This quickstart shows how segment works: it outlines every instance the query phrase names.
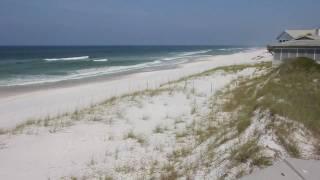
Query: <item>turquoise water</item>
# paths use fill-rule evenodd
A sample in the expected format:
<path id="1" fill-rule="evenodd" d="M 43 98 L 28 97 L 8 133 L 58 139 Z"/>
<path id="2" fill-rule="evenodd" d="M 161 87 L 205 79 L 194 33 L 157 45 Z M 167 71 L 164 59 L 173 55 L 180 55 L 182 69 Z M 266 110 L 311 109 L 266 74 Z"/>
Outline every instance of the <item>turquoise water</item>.
<path id="1" fill-rule="evenodd" d="M 211 56 L 225 54 L 230 54 L 250 49 L 249 47 L 223 46 L 44 46 L 40 47 L 36 46 L 29 46 L 27 47 L 0 47 L 0 86 L 7 86 L 33 84 L 49 82 L 53 82 L 90 77 L 94 76 L 107 75 L 124 72 L 132 70 L 138 70 L 153 67 L 158 67 L 172 65 L 187 62 L 197 57 Z"/>

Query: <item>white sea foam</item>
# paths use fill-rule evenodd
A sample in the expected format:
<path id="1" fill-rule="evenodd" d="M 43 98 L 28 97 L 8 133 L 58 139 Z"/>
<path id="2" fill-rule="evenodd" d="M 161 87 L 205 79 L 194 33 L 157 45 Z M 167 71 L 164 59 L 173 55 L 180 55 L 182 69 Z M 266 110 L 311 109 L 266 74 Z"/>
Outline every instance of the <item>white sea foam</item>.
<path id="1" fill-rule="evenodd" d="M 217 50 L 224 51 L 229 51 L 240 50 L 247 49 L 245 48 L 222 48 Z"/>
<path id="2" fill-rule="evenodd" d="M 183 57 L 179 56 L 175 56 L 177 57 L 164 58 L 161 60 L 166 61 L 170 61 L 175 60 Z"/>
<path id="3" fill-rule="evenodd" d="M 95 59 L 92 61 L 97 62 L 107 62 L 109 60 L 105 58 L 103 59 Z"/>
<path id="4" fill-rule="evenodd" d="M 179 53 L 172 57 L 163 58 L 162 60 L 165 61 L 170 61 L 184 58 L 193 56 L 195 55 L 207 53 L 211 51 L 212 50 L 202 50 L 198 51 L 186 52 Z"/>
<path id="5" fill-rule="evenodd" d="M 97 68 L 91 68 L 79 70 L 77 70 L 67 75 L 62 76 L 44 75 L 37 75 L 19 76 L 3 81 L 0 80 L 0 86 L 7 86 L 28 85 L 34 84 L 49 83 L 62 81 L 69 80 L 73 80 L 85 78 L 98 76 L 111 74 L 124 72 L 132 70 L 137 70 L 149 67 L 155 67 L 159 66 L 164 63 L 160 60 L 156 60 L 156 61 L 139 64 L 128 66 L 113 66 Z"/>
<path id="6" fill-rule="evenodd" d="M 180 55 L 182 56 L 190 56 L 198 54 L 202 54 L 210 52 L 212 50 L 207 49 L 209 50 L 204 50 L 189 52 L 185 52 Z"/>
<path id="7" fill-rule="evenodd" d="M 53 58 L 43 59 L 46 61 L 69 61 L 80 60 L 84 60 L 89 59 L 89 56 L 82 56 L 80 57 L 75 57 L 61 58 Z"/>

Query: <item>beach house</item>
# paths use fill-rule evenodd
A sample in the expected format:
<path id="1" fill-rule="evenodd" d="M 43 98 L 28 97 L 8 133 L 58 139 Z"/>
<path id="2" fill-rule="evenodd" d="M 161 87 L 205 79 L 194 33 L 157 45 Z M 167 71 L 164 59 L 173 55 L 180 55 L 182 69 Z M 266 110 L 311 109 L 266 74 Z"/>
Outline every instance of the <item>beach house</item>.
<path id="1" fill-rule="evenodd" d="M 299 57 L 305 57 L 313 59 L 320 62 L 320 30 L 318 27 L 317 29 L 301 30 L 287 30 L 281 33 L 277 38 L 278 42 L 268 45 L 268 51 L 272 53 L 274 58 L 273 64 L 277 64 L 283 62 L 283 60 Z"/>

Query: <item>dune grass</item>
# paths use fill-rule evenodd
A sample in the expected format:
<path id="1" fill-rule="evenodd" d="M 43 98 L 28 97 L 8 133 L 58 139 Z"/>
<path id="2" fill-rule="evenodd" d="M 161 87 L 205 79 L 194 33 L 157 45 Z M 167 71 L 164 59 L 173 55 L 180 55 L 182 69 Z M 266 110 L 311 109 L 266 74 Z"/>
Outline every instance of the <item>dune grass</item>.
<path id="1" fill-rule="evenodd" d="M 130 131 L 126 134 L 125 133 L 124 139 L 130 139 L 135 140 L 139 143 L 141 144 L 141 145 L 146 143 L 146 139 L 143 135 L 134 133 L 132 130 Z"/>
<path id="2" fill-rule="evenodd" d="M 249 160 L 252 165 L 261 167 L 266 166 L 268 166 L 272 164 L 271 158 L 264 156 L 261 152 L 263 148 L 258 145 L 257 140 L 258 139 L 255 139 L 251 140 L 231 151 L 231 160 L 232 160 L 236 163 L 247 163 Z"/>
<path id="3" fill-rule="evenodd" d="M 231 159 L 237 162 L 238 163 L 245 163 L 249 160 L 253 158 L 261 149 L 257 144 L 257 141 L 255 140 L 251 140 L 244 144 L 231 151 Z"/>
<path id="4" fill-rule="evenodd" d="M 267 67 L 271 67 L 273 65 L 269 62 L 259 62 L 261 63 L 247 64 L 241 64 L 237 65 L 223 66 L 215 68 L 199 73 L 184 77 L 177 80 L 166 83 L 160 86 L 174 84 L 190 80 L 194 78 L 206 76 L 209 76 L 219 71 L 223 71 L 225 73 L 235 73 L 243 70 L 249 68 L 255 68 L 258 70 L 260 70 Z"/>
<path id="5" fill-rule="evenodd" d="M 239 133 L 243 132 L 250 124 L 251 119 L 255 110 L 268 110 L 273 114 L 279 115 L 302 123 L 318 137 L 320 138 L 320 65 L 311 59 L 301 58 L 297 58 L 286 62 L 278 67 L 271 70 L 267 74 L 239 83 L 237 87 L 232 89 L 227 93 L 230 98 L 224 105 L 224 110 L 230 112 L 238 111 L 234 117 L 237 121 L 237 129 Z"/>
<path id="6" fill-rule="evenodd" d="M 283 123 L 276 125 L 278 124 L 273 123 L 272 125 L 276 135 L 280 143 L 284 148 L 292 157 L 299 158 L 300 156 L 300 151 L 297 145 L 295 140 L 290 136 L 290 132 L 294 131 L 292 123 Z"/>

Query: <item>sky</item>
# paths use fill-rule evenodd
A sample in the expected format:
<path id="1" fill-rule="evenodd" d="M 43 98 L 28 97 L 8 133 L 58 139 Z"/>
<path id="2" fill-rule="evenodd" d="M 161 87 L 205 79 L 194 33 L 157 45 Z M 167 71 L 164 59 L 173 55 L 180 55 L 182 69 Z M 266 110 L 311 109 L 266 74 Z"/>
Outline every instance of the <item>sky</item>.
<path id="1" fill-rule="evenodd" d="M 320 0 L 0 0 L 0 45 L 264 45 L 273 41 L 282 30 L 296 28 L 313 28 L 320 27 Z"/>

